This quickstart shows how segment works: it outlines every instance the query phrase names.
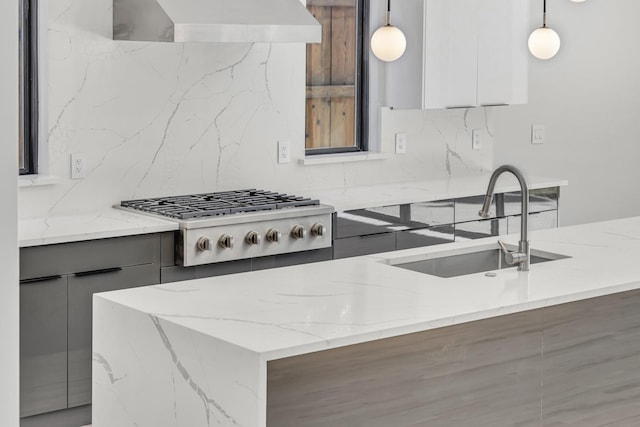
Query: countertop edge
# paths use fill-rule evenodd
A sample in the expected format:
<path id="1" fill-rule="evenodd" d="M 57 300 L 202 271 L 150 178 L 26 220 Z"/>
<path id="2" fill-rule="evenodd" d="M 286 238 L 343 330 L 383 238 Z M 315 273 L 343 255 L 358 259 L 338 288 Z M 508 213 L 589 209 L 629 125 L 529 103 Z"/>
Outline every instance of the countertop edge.
<path id="1" fill-rule="evenodd" d="M 268 351 L 260 354 L 265 361 L 270 361 L 349 346 L 389 338 L 432 330 L 524 312 L 611 295 L 640 289 L 640 282 L 631 282 L 625 284 L 570 294 L 531 302 L 470 313 L 424 322 L 376 331 L 327 341 L 304 344 L 287 349 Z"/>

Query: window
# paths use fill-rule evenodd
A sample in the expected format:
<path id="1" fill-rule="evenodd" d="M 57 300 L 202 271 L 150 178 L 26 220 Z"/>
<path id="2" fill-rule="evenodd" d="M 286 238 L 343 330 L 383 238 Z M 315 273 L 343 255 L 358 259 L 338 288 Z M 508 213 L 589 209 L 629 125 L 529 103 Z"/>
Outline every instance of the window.
<path id="1" fill-rule="evenodd" d="M 322 44 L 307 44 L 306 87 L 306 154 L 319 154 L 366 151 L 367 107 L 366 103 L 367 65 L 368 53 L 365 34 L 368 29 L 368 0 L 307 0 L 307 7 L 322 26 Z"/>
<path id="2" fill-rule="evenodd" d="M 37 26 L 37 0 L 21 0 L 20 45 L 20 113 L 19 150 L 19 164 L 20 174 L 37 174 L 38 110 L 38 56 L 37 41 L 38 37 Z"/>

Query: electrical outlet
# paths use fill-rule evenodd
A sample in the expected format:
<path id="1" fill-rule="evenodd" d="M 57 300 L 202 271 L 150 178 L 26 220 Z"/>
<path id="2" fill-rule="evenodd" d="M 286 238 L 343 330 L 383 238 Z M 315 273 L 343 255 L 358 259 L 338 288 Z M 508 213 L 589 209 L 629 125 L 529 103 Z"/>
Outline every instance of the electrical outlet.
<path id="1" fill-rule="evenodd" d="M 395 136 L 395 153 L 398 154 L 406 154 L 407 148 L 407 143 L 406 134 L 404 133 L 396 133 Z"/>
<path id="2" fill-rule="evenodd" d="M 472 149 L 475 150 L 480 150 L 481 146 L 481 130 L 479 129 L 476 129 L 472 130 Z"/>
<path id="3" fill-rule="evenodd" d="M 285 163 L 289 163 L 291 160 L 290 144 L 289 141 L 278 141 L 278 163 L 284 164 Z"/>
<path id="4" fill-rule="evenodd" d="M 535 124 L 531 126 L 531 143 L 534 144 L 543 144 L 545 141 L 545 126 L 543 125 L 537 125 Z"/>
<path id="5" fill-rule="evenodd" d="M 82 179 L 86 177 L 86 164 L 84 156 L 80 154 L 71 154 L 71 179 Z"/>

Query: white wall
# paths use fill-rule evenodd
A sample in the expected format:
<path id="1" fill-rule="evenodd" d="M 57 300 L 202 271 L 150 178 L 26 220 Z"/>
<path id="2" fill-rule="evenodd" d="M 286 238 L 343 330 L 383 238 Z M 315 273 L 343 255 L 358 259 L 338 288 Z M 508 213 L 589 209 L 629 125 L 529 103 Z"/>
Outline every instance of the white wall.
<path id="1" fill-rule="evenodd" d="M 17 74 L 18 18 L 17 1 L 1 1 L 0 6 L 0 55 L 0 134 L 1 153 L 0 158 L 0 197 L 2 204 L 0 211 L 0 342 L 2 346 L 0 353 L 0 426 L 17 427 L 19 418 L 18 399 L 18 349 L 19 345 L 18 324 L 18 309 L 19 305 L 18 288 L 17 201 L 17 143 L 18 81 Z"/>
<path id="2" fill-rule="evenodd" d="M 70 0 L 49 0 L 49 99 L 50 173 L 61 179 L 56 186 L 22 189 L 20 194 L 21 218 L 67 214 L 106 208 L 124 199 L 152 196 L 255 187 L 304 194 L 308 189 L 341 187 L 357 184 L 401 181 L 475 173 L 492 168 L 492 143 L 484 111 L 405 112 L 387 112 L 382 126 L 384 142 L 389 146 L 396 131 L 406 131 L 408 136 L 408 154 L 380 161 L 302 167 L 296 160 L 304 157 L 305 71 L 305 49 L 304 45 L 234 44 L 185 44 L 118 42 L 111 40 L 111 0 L 74 1 Z M 86 155 L 88 175 L 84 180 L 70 180 L 70 156 L 73 152 Z M 276 147 L 279 140 L 291 140 L 294 162 L 284 165 L 276 164 Z M 484 149 L 471 151 L 470 132 L 473 128 L 485 129 Z"/>
<path id="3" fill-rule="evenodd" d="M 528 105 L 497 110 L 492 118 L 495 131 L 495 163 L 515 163 L 531 174 L 563 177 L 569 179 L 570 186 L 564 190 L 561 199 L 561 221 L 564 225 L 640 215 L 640 101 L 640 54 L 638 48 L 640 37 L 640 2 L 636 0 L 599 1 L 589 0 L 583 3 L 557 0 L 548 3 L 548 25 L 559 31 L 562 41 L 561 50 L 555 58 L 546 62 L 530 59 L 530 101 Z M 530 145 L 530 126 L 533 122 L 546 125 L 547 140 L 544 145 Z M 542 1 L 531 1 L 532 28 L 540 26 Z"/>

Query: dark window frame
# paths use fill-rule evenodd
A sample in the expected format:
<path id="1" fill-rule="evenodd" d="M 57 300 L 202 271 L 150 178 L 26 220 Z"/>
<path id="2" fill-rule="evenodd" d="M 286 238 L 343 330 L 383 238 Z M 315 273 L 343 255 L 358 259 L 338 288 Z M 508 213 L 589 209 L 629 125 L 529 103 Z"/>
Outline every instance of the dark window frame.
<path id="1" fill-rule="evenodd" d="M 20 66 L 21 74 L 20 113 L 21 117 L 20 124 L 22 137 L 20 143 L 23 156 L 23 164 L 20 168 L 20 175 L 36 174 L 38 164 L 37 153 L 38 155 L 39 114 L 38 53 L 38 0 L 21 0 L 20 33 Z"/>
<path id="2" fill-rule="evenodd" d="M 369 92 L 368 88 L 369 82 L 368 74 L 369 66 L 369 22 L 370 0 L 356 0 L 356 54 L 357 60 L 355 65 L 356 69 L 356 82 L 355 86 L 356 90 L 355 111 L 355 137 L 356 144 L 351 147 L 338 147 L 306 149 L 304 155 L 309 156 L 327 154 L 335 154 L 367 152 L 369 148 L 368 144 L 369 124 Z"/>

